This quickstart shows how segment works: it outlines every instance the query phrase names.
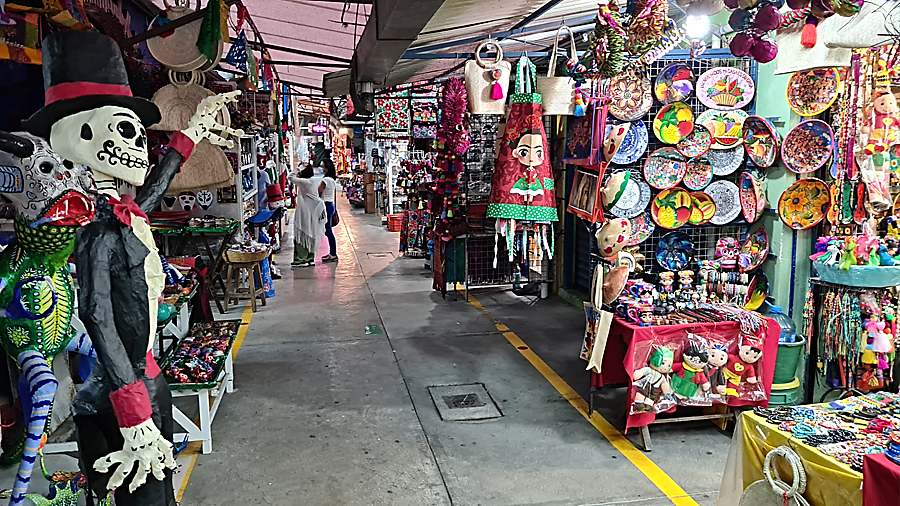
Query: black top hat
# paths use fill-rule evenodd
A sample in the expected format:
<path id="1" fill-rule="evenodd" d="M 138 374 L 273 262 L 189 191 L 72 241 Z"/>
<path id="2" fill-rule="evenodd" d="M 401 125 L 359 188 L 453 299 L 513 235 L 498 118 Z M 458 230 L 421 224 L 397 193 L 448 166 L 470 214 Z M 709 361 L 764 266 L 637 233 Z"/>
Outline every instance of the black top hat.
<path id="1" fill-rule="evenodd" d="M 65 116 L 105 106 L 119 106 L 133 110 L 146 126 L 159 122 L 161 118 L 159 108 L 149 100 L 132 96 L 121 52 L 114 40 L 105 35 L 95 32 L 68 31 L 51 33 L 42 42 L 43 72 L 45 91 L 45 106 L 23 122 L 24 129 L 36 135 L 47 138 L 54 123 Z"/>

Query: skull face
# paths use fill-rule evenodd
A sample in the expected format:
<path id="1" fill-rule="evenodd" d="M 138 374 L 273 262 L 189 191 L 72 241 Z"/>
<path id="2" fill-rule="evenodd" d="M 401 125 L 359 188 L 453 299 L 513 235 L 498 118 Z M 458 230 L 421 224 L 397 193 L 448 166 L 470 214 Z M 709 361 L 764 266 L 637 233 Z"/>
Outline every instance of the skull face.
<path id="1" fill-rule="evenodd" d="M 213 197 L 212 193 L 208 190 L 202 190 L 197 192 L 196 197 L 196 201 L 199 206 L 204 210 L 208 210 L 213 202 Z"/>
<path id="2" fill-rule="evenodd" d="M 146 131 L 137 115 L 129 109 L 116 106 L 106 106 L 74 114 L 61 119 L 51 127 L 50 145 L 65 158 L 87 166 L 94 172 L 97 179 L 116 178 L 136 186 L 143 185 L 149 167 Z"/>
<path id="3" fill-rule="evenodd" d="M 0 139 L 0 192 L 16 206 L 17 215 L 26 222 L 34 226 L 45 224 L 60 226 L 72 226 L 83 225 L 90 221 L 93 215 L 93 203 L 86 195 L 93 185 L 89 174 L 84 168 L 60 157 L 44 140 L 27 133 L 5 134 Z M 14 149 L 13 143 L 23 149 Z"/>
<path id="4" fill-rule="evenodd" d="M 722 269 L 727 270 L 735 269 L 737 265 L 737 261 L 740 251 L 740 245 L 735 237 L 722 237 L 717 242 L 715 250 L 715 259 L 719 261 Z"/>
<path id="5" fill-rule="evenodd" d="M 193 192 L 184 192 L 179 194 L 178 199 L 178 206 L 181 210 L 186 211 L 191 211 L 195 206 L 197 198 Z"/>

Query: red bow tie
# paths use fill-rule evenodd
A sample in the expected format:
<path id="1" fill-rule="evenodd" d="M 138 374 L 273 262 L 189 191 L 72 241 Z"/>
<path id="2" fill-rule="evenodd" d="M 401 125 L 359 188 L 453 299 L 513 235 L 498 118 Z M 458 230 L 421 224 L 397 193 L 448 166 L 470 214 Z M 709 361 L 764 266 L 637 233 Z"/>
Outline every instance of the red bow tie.
<path id="1" fill-rule="evenodd" d="M 112 208 L 114 216 L 122 223 L 127 226 L 131 226 L 132 216 L 137 216 L 143 218 L 149 222 L 148 217 L 130 195 L 125 195 L 118 199 L 111 197 L 108 198 L 108 202 Z"/>

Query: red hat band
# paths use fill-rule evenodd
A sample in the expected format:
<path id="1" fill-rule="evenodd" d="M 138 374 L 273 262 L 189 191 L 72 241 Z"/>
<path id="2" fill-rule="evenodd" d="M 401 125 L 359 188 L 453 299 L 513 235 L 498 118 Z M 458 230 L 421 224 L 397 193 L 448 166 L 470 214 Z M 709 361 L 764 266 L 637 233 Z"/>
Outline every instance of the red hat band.
<path id="1" fill-rule="evenodd" d="M 132 97 L 132 92 L 129 85 L 98 83 L 83 81 L 78 82 L 67 82 L 54 85 L 47 88 L 45 92 L 45 106 L 61 101 L 79 98 L 86 96 L 99 95 L 107 95 Z"/>

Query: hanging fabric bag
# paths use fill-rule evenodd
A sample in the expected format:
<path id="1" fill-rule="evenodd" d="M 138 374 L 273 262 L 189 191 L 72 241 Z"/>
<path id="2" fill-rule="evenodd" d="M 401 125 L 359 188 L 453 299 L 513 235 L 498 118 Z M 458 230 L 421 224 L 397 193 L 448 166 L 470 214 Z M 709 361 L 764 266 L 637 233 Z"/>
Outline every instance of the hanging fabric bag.
<path id="1" fill-rule="evenodd" d="M 474 59 L 466 62 L 465 71 L 465 80 L 470 113 L 475 114 L 495 114 L 500 115 L 504 114 L 511 70 L 511 64 L 503 59 L 503 51 L 498 41 L 491 39 L 487 39 L 479 44 L 475 52 Z M 493 61 L 485 61 L 481 56 L 481 52 L 487 49 L 493 49 L 497 52 Z"/>
<path id="2" fill-rule="evenodd" d="M 577 52 L 574 35 L 569 27 L 562 25 L 557 31 L 546 77 L 539 77 L 536 86 L 543 99 L 543 115 L 574 115 L 575 103 L 574 97 L 575 85 L 575 80 L 568 76 L 559 77 L 555 76 L 557 61 L 557 56 L 559 52 L 559 38 L 567 33 L 570 40 L 569 59 L 577 60 Z"/>

